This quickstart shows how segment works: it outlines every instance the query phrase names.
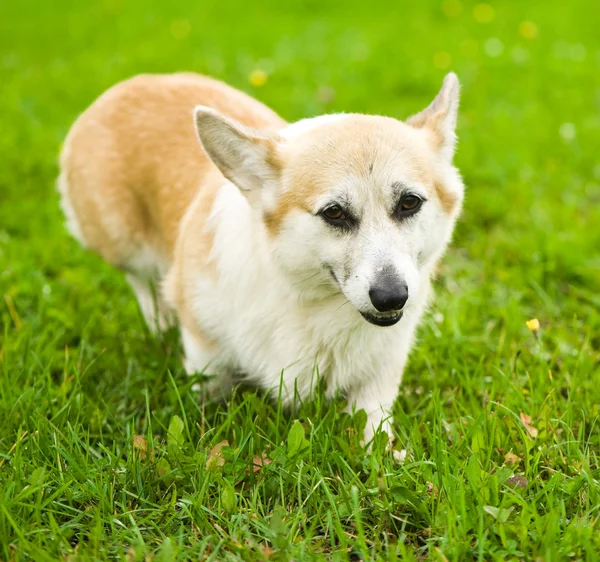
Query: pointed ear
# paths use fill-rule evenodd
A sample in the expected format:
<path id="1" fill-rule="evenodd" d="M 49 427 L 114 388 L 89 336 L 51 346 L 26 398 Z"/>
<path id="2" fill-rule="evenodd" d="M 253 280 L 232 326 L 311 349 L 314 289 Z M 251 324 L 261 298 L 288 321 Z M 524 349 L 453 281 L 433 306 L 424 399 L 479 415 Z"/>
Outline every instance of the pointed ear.
<path id="1" fill-rule="evenodd" d="M 451 161 L 453 156 L 456 138 L 455 133 L 459 103 L 459 94 L 460 86 L 456 74 L 448 73 L 445 78 L 441 90 L 431 104 L 421 112 L 408 119 L 407 123 L 416 128 L 429 129 L 434 135 L 436 146 L 447 160 Z"/>
<path id="2" fill-rule="evenodd" d="M 211 108 L 203 106 L 197 106 L 194 111 L 197 133 L 202 146 L 210 158 L 223 174 L 228 179 L 242 190 L 253 190 L 261 188 L 264 184 L 278 179 L 280 168 L 276 150 L 279 137 L 246 127 L 232 119 L 223 115 Z"/>

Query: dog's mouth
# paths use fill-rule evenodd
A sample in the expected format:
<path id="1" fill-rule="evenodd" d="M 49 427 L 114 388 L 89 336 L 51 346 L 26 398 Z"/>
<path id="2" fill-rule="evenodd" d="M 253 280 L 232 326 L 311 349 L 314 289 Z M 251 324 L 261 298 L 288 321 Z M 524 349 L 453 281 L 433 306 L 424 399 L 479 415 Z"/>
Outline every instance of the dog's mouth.
<path id="1" fill-rule="evenodd" d="M 375 314 L 371 313 L 367 313 L 359 311 L 365 320 L 374 325 L 382 327 L 386 327 L 394 325 L 403 317 L 403 310 L 394 310 L 396 311 L 379 312 Z M 340 291 L 343 291 L 336 275 L 332 268 L 328 265 L 326 265 L 326 269 L 328 270 Z"/>
<path id="2" fill-rule="evenodd" d="M 382 327 L 386 327 L 394 325 L 402 318 L 403 314 L 402 310 L 395 311 L 383 312 L 375 314 L 361 312 L 361 315 L 370 323 L 374 325 Z"/>

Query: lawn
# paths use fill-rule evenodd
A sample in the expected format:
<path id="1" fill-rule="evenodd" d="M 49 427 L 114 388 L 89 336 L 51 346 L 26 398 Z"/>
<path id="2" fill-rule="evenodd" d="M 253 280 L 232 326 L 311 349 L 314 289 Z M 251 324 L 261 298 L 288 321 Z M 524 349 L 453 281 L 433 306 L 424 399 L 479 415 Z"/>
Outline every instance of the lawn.
<path id="1" fill-rule="evenodd" d="M 600 167 L 600 8 L 589 0 L 473 3 L 462 0 L 375 3 L 356 0 L 154 2 L 111 0 L 80 2 L 28 0 L 0 5 L 0 560 L 439 560 L 598 560 L 600 556 Z M 80 247 L 66 234 L 54 186 L 60 145 L 74 118 L 111 84 L 137 73 L 193 70 L 214 75 L 258 97 L 290 120 L 325 112 L 356 111 L 407 117 L 429 103 L 448 70 L 457 71 L 463 85 L 457 160 L 468 188 L 464 212 L 436 283 L 437 298 L 420 331 L 394 414 L 400 444 L 410 451 L 405 464 L 398 464 L 378 445 L 367 455 L 359 444 L 364 417 L 342 414 L 343 404 L 318 400 L 293 413 L 283 411 L 254 391 L 238 389 L 225 405 L 202 405 L 181 365 L 177 332 L 156 340 L 148 331 L 122 275 Z"/>

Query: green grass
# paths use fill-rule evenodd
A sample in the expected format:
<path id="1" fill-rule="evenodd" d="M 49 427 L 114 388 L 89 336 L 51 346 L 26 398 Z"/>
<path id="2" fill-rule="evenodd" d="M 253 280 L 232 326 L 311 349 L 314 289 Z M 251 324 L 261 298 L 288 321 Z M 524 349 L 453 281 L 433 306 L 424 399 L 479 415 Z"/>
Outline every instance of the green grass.
<path id="1" fill-rule="evenodd" d="M 33 1 L 0 3 L 0 560 L 313 560 L 597 560 L 600 556 L 599 420 L 600 396 L 600 41 L 597 26 L 600 9 L 590 0 L 495 2 L 493 15 L 466 1 L 426 2 L 301 1 L 153 2 L 114 0 L 75 3 Z M 464 84 L 457 161 L 468 188 L 464 214 L 439 276 L 436 304 L 422 326 L 394 414 L 400 443 L 410 449 L 411 459 L 399 466 L 379 448 L 367 456 L 358 444 L 362 419 L 341 414 L 342 404 L 312 403 L 292 415 L 267 402 L 257 393 L 239 390 L 225 406 L 201 405 L 181 367 L 177 333 L 156 341 L 148 332 L 122 275 L 79 247 L 64 231 L 54 184 L 57 151 L 72 121 L 104 89 L 133 73 L 184 70 L 210 73 L 257 96 L 290 120 L 330 111 L 360 111 L 405 117 L 430 102 L 447 70 L 455 69 Z M 265 69 L 269 80 L 261 88 L 250 85 L 249 76 L 253 69 Z M 524 324 L 537 317 L 542 327 L 537 337 Z M 520 419 L 527 414 L 538 434 L 534 438 Z M 210 449 L 225 440 L 230 444 L 217 452 Z M 268 459 L 254 470 L 253 459 Z"/>

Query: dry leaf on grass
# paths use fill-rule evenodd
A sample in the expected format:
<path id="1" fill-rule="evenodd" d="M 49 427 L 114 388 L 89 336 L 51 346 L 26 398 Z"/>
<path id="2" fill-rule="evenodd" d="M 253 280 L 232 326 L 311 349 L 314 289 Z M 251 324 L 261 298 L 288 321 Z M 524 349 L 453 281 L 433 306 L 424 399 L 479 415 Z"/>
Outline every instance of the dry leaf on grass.
<path id="1" fill-rule="evenodd" d="M 275 550 L 273 550 L 270 546 L 266 545 L 259 548 L 264 558 L 269 559 L 275 554 Z"/>
<path id="2" fill-rule="evenodd" d="M 261 456 L 255 456 L 252 461 L 252 465 L 247 467 L 244 474 L 249 475 L 252 469 L 253 474 L 258 472 L 265 466 L 272 463 L 272 460 L 267 457 L 267 453 L 263 452 Z"/>
<path id="3" fill-rule="evenodd" d="M 225 463 L 225 460 L 221 451 L 222 447 L 229 446 L 229 441 L 225 440 L 218 443 L 210 450 L 206 463 L 206 470 L 213 470 L 218 467 L 222 467 Z"/>
<path id="4" fill-rule="evenodd" d="M 272 462 L 264 453 L 262 457 L 255 457 L 253 460 L 253 472 L 258 472 L 262 467 L 271 463 Z"/>
<path id="5" fill-rule="evenodd" d="M 146 458 L 147 454 L 148 444 L 146 440 L 143 436 L 139 435 L 133 435 L 133 448 L 138 451 L 139 457 L 142 460 Z"/>
<path id="6" fill-rule="evenodd" d="M 530 416 L 521 412 L 520 414 L 520 418 L 523 424 L 532 438 L 536 438 L 538 434 L 538 430 L 533 426 L 531 424 L 531 420 Z"/>
<path id="7" fill-rule="evenodd" d="M 439 493 L 439 489 L 436 485 L 431 482 L 427 482 L 427 491 L 428 495 L 433 496 L 436 500 L 438 497 Z"/>
<path id="8" fill-rule="evenodd" d="M 507 452 L 504 456 L 505 464 L 512 466 L 519 464 L 521 460 L 517 455 L 511 452 Z"/>

